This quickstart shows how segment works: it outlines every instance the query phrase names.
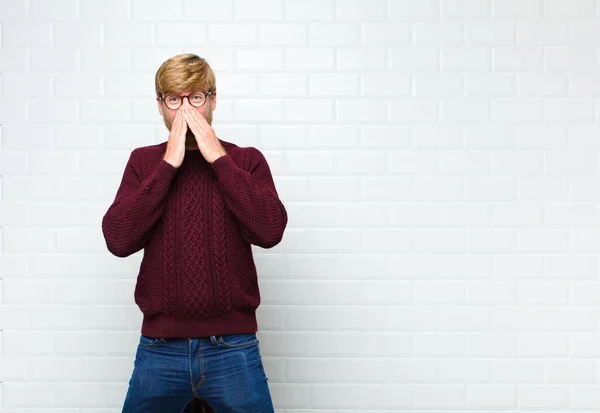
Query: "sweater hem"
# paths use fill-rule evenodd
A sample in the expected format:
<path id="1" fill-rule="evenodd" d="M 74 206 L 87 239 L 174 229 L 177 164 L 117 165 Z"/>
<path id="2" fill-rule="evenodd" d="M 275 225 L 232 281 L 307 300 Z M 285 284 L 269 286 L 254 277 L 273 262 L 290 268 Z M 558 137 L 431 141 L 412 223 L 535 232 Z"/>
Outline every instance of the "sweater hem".
<path id="1" fill-rule="evenodd" d="M 190 338 L 207 337 L 220 335 L 254 333 L 258 331 L 258 327 L 255 313 L 250 314 L 238 313 L 231 313 L 208 319 L 182 319 L 171 316 L 161 314 L 156 316 L 150 317 L 144 315 L 141 332 L 145 336 L 156 338 Z"/>

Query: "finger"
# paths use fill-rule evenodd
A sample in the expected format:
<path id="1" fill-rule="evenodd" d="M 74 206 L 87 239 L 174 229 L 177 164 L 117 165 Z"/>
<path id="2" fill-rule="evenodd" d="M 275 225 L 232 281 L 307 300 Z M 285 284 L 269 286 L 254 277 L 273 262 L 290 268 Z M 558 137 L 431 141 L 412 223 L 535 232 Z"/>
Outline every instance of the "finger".
<path id="1" fill-rule="evenodd" d="M 190 116 L 189 115 L 186 121 L 187 124 L 190 129 L 194 134 L 194 135 L 198 136 L 201 134 L 202 130 L 198 125 L 196 121 Z"/>
<path id="2" fill-rule="evenodd" d="M 174 131 L 176 135 L 181 139 L 184 135 L 187 127 L 185 121 L 183 117 L 183 112 L 178 111 L 178 112 L 174 120 Z"/>
<path id="3" fill-rule="evenodd" d="M 192 131 L 196 134 L 197 134 L 203 131 L 203 129 L 201 125 L 198 121 L 198 114 L 194 107 L 190 106 L 189 104 L 186 108 L 185 116 L 186 118 L 186 122 Z"/>
<path id="4" fill-rule="evenodd" d="M 189 109 L 190 115 L 191 117 L 196 126 L 202 130 L 206 130 L 210 126 L 202 114 L 198 113 L 198 111 L 192 108 Z"/>

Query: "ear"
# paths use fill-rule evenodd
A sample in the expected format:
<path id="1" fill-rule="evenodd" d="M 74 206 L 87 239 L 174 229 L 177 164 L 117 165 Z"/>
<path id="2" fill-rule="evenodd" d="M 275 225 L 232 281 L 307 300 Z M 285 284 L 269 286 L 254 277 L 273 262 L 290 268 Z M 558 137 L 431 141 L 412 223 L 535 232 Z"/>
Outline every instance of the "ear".
<path id="1" fill-rule="evenodd" d="M 158 108 L 159 112 L 162 117 L 164 117 L 162 102 L 159 98 L 157 98 Z"/>
<path id="2" fill-rule="evenodd" d="M 215 91 L 211 94 L 210 99 L 211 105 L 211 109 L 214 111 L 216 109 L 217 99 L 217 92 Z"/>

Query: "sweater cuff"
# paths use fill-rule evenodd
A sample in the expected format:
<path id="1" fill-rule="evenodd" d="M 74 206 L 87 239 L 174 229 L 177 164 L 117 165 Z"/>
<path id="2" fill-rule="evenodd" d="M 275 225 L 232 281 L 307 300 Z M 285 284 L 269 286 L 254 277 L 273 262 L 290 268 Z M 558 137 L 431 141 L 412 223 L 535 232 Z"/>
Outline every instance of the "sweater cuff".
<path id="1" fill-rule="evenodd" d="M 147 179 L 145 183 L 146 185 L 145 190 L 146 192 L 150 191 L 152 186 L 155 186 L 159 188 L 168 188 L 170 185 L 178 169 L 163 159 L 159 162 L 154 171 Z"/>
<path id="2" fill-rule="evenodd" d="M 220 180 L 225 180 L 235 174 L 240 169 L 235 163 L 229 154 L 227 154 L 220 157 L 211 164 L 213 169 L 217 175 Z"/>
<path id="3" fill-rule="evenodd" d="M 157 179 L 160 181 L 166 180 L 170 182 L 176 174 L 177 169 L 172 165 L 163 159 L 159 163 L 156 170 Z"/>

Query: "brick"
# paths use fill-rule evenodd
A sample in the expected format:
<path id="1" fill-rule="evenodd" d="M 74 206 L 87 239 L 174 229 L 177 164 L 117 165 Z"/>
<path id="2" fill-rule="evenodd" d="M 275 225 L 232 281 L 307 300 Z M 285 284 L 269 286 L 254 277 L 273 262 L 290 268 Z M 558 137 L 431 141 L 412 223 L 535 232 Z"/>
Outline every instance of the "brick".
<path id="1" fill-rule="evenodd" d="M 499 73 L 497 74 L 471 74 L 466 76 L 466 90 L 468 96 L 484 96 L 489 97 L 512 96 L 516 95 L 516 77 L 512 74 Z"/>
<path id="2" fill-rule="evenodd" d="M 308 141 L 310 145 L 316 148 L 359 148 L 359 136 L 360 132 L 358 127 L 353 125 L 312 125 L 307 129 L 308 137 Z"/>
<path id="3" fill-rule="evenodd" d="M 392 20 L 425 21 L 438 18 L 440 15 L 440 0 L 425 0 L 417 2 L 409 0 L 396 0 L 390 3 L 390 16 Z"/>
<path id="4" fill-rule="evenodd" d="M 393 22 L 381 22 L 363 22 L 361 25 L 361 45 L 366 46 L 374 46 L 384 44 L 392 46 L 408 46 L 412 45 L 413 34 L 412 33 L 412 28 L 409 24 Z"/>
<path id="5" fill-rule="evenodd" d="M 293 73 L 288 74 L 284 73 L 270 73 L 268 74 L 262 74 L 258 76 L 258 80 L 255 82 L 258 92 L 254 92 L 253 94 L 259 93 L 262 96 L 307 96 L 307 80 L 306 75 Z M 236 86 L 236 90 L 240 90 L 241 86 Z M 245 84 L 251 84 L 251 81 L 246 81 Z"/>
<path id="6" fill-rule="evenodd" d="M 467 23 L 466 30 L 466 43 L 475 46 L 486 46 L 484 45 L 498 46 L 502 45 L 507 46 L 516 44 L 517 28 L 516 24 L 512 22 L 482 22 L 478 23 Z"/>
<path id="7" fill-rule="evenodd" d="M 103 25 L 103 44 L 106 46 L 116 47 L 123 46 L 150 46 L 155 44 L 155 26 L 150 23 L 132 23 L 108 22 Z"/>
<path id="8" fill-rule="evenodd" d="M 253 74 L 242 73 L 238 74 L 232 73 L 225 73 L 218 76 L 218 92 L 223 96 L 240 96 L 255 97 L 260 92 L 261 95 L 281 95 L 288 91 L 290 95 L 299 94 L 303 94 L 305 91 L 302 83 L 303 77 L 296 75 L 274 74 L 257 76 Z M 273 79 L 274 86 L 272 88 L 263 81 L 267 76 Z M 276 86 L 281 87 L 278 94 Z M 282 81 L 286 78 L 287 82 Z"/>
<path id="9" fill-rule="evenodd" d="M 31 0 L 29 7 L 30 11 L 29 16 L 33 21 L 54 21 L 75 20 L 77 12 L 77 0 L 57 0 L 51 3 L 46 2 L 42 0 Z"/>
<path id="10" fill-rule="evenodd" d="M 3 150 L 28 150 L 43 149 L 47 150 L 52 149 L 53 143 L 53 130 L 52 126 L 46 125 L 3 125 L 2 146 Z"/>
<path id="11" fill-rule="evenodd" d="M 569 386 L 547 385 L 524 385 L 518 388 L 519 407 L 523 407 L 536 409 L 550 407 L 558 409 L 569 409 L 569 398 L 570 390 Z"/>
<path id="12" fill-rule="evenodd" d="M 351 99 L 346 100 L 341 100 L 337 101 L 336 110 L 337 120 L 344 122 L 364 122 L 368 123 L 383 122 L 387 121 L 387 106 L 385 101 L 373 99 L 363 99 L 359 100 Z"/>
<path id="13" fill-rule="evenodd" d="M 309 42 L 310 46 L 323 47 L 349 47 L 358 45 L 359 41 L 359 27 L 357 24 L 347 23 L 312 23 L 309 27 Z"/>
<path id="14" fill-rule="evenodd" d="M 335 17 L 335 0 L 284 0 L 285 20 L 301 20 L 305 21 L 322 20 L 333 20 Z"/>
<path id="15" fill-rule="evenodd" d="M 132 15 L 134 20 L 151 21 L 178 21 L 182 19 L 183 15 L 183 0 L 174 0 L 166 3 L 164 0 L 132 0 Z"/>
<path id="16" fill-rule="evenodd" d="M 590 99 L 548 99 L 544 101 L 544 120 L 548 122 L 590 122 L 594 120 L 594 101 Z"/>
<path id="17" fill-rule="evenodd" d="M 58 149 L 101 149 L 104 145 L 104 130 L 95 125 L 56 125 L 54 128 L 54 146 Z M 81 136 L 85 136 L 85 139 L 81 139 Z"/>
<path id="18" fill-rule="evenodd" d="M 434 122 L 438 120 L 439 116 L 439 102 L 432 99 L 395 99 L 390 102 L 390 120 L 394 123 L 417 122 Z"/>
<path id="19" fill-rule="evenodd" d="M 87 99 L 81 101 L 80 108 L 80 118 L 82 123 L 96 123 L 104 121 L 121 122 L 131 121 L 131 115 L 130 102 L 124 99 Z"/>
<path id="20" fill-rule="evenodd" d="M 483 2 L 478 0 L 441 0 L 441 15 L 442 19 L 457 20 L 469 20 L 480 19 L 482 20 L 489 19 L 491 14 L 491 3 L 487 1 Z"/>
<path id="21" fill-rule="evenodd" d="M 258 0 L 251 3 L 245 2 L 234 2 L 233 9 L 233 18 L 236 20 L 281 20 L 283 16 L 283 0 Z"/>
<path id="22" fill-rule="evenodd" d="M 531 73 L 517 74 L 517 84 L 518 94 L 524 96 L 564 96 L 568 94 L 569 88 L 569 80 L 567 75 L 563 74 Z"/>
<path id="23" fill-rule="evenodd" d="M 543 4 L 543 0 L 492 0 L 492 17 L 500 19 L 505 18 L 509 19 L 542 17 L 544 9 Z"/>
<path id="24" fill-rule="evenodd" d="M 600 22 L 593 20 L 574 20 L 568 22 L 568 45 L 583 45 L 587 46 L 594 45 L 598 45 L 600 41 L 598 37 L 600 34 Z"/>
<path id="25" fill-rule="evenodd" d="M 175 47 L 137 47 L 132 49 L 128 48 L 113 48 L 111 51 L 117 54 L 124 60 L 118 68 L 109 67 L 103 70 L 109 71 L 122 72 L 126 72 L 131 70 L 131 61 L 133 61 L 133 70 L 135 71 L 156 73 L 161 64 L 168 59 L 181 53 L 179 48 Z M 100 53 L 95 53 L 91 56 L 94 60 L 94 65 L 102 65 L 102 56 Z M 107 58 L 112 59 L 109 55 Z M 112 57 L 114 60 L 116 57 Z"/>
<path id="26" fill-rule="evenodd" d="M 125 21 L 131 19 L 130 8 L 131 1 L 124 2 L 121 0 L 109 0 L 105 1 L 101 4 L 94 0 L 79 0 L 79 18 L 85 21 L 97 21 L 102 22 Z"/>
<path id="27" fill-rule="evenodd" d="M 283 53 L 279 50 L 265 50 L 255 49 L 253 50 L 238 50 L 235 55 L 236 67 L 242 71 L 264 71 L 279 70 L 283 68 Z"/>
<path id="28" fill-rule="evenodd" d="M 236 25 L 223 23 L 215 24 L 209 24 L 208 27 L 207 44 L 214 46 L 244 46 L 255 45 L 257 37 L 257 30 L 255 25 L 245 23 Z"/>
<path id="29" fill-rule="evenodd" d="M 53 29 L 53 45 L 58 46 L 98 46 L 102 45 L 102 26 L 98 23 L 78 23 L 69 22 L 69 23 L 54 24 Z"/>
<path id="30" fill-rule="evenodd" d="M 440 101 L 440 122 L 462 122 L 477 123 L 481 122 L 486 123 L 490 121 L 490 103 L 488 100 L 476 99 L 446 99 Z"/>
<path id="31" fill-rule="evenodd" d="M 491 50 L 483 47 L 475 48 L 449 48 L 451 47 L 441 49 L 441 67 L 442 71 L 481 71 L 490 70 L 492 66 L 492 55 Z"/>
<path id="32" fill-rule="evenodd" d="M 75 123 L 77 119 L 77 102 L 71 99 L 39 99 L 37 100 L 30 100 L 28 106 L 29 122 L 34 123 Z"/>
<path id="33" fill-rule="evenodd" d="M 387 54 L 385 49 L 380 47 L 364 47 L 360 48 L 344 47 L 337 50 L 337 69 L 340 71 L 364 72 L 375 71 L 382 71 L 386 69 L 387 61 Z M 328 62 L 326 59 L 324 62 Z"/>
<path id="34" fill-rule="evenodd" d="M 58 74 L 53 76 L 53 93 L 56 98 L 64 98 L 68 99 L 77 98 L 85 98 L 94 97 L 98 98 L 102 96 L 102 76 L 97 74 L 78 74 L 62 75 Z"/>
<path id="35" fill-rule="evenodd" d="M 18 73 L 27 72 L 29 68 L 28 65 L 28 51 L 20 47 L 3 47 L 0 51 L 0 72 L 4 74 L 7 73 Z"/>
<path id="36" fill-rule="evenodd" d="M 206 42 L 206 25 L 195 23 L 170 23 L 166 22 L 157 24 L 157 37 L 159 46 L 203 46 Z"/>
<path id="37" fill-rule="evenodd" d="M 461 97 L 465 95 L 465 80 L 464 75 L 452 73 L 440 73 L 436 74 L 422 73 L 412 74 L 412 83 L 413 95 L 417 97 L 427 98 L 428 97 Z"/>
<path id="38" fill-rule="evenodd" d="M 444 46 L 460 46 L 464 44 L 465 38 L 465 29 L 464 25 L 459 23 L 436 22 L 434 23 L 416 23 L 414 26 L 414 44 L 419 47 Z"/>
<path id="39" fill-rule="evenodd" d="M 518 404 L 517 399 L 517 386 L 512 385 L 492 385 L 487 384 L 483 385 L 467 385 L 466 395 L 467 399 L 467 407 L 478 409 L 516 409 Z"/>
<path id="40" fill-rule="evenodd" d="M 42 46 L 49 47 L 52 42 L 52 24 L 45 22 L 27 23 L 23 21 L 8 21 L 6 20 L 2 22 L 2 41 L 3 47 L 13 48 L 37 46 Z M 13 3 L 9 9 L 19 9 Z M 1 11 L 8 10 L 8 7 L 0 7 Z"/>
<path id="41" fill-rule="evenodd" d="M 4 22 L 11 20 L 27 20 L 29 16 L 29 3 L 15 3 L 10 0 L 0 0 L 0 19 Z"/>
<path id="42" fill-rule="evenodd" d="M 30 49 L 30 71 L 47 73 L 50 72 L 73 72 L 77 71 L 77 50 L 65 47 L 53 48 L 41 48 L 38 47 Z"/>
<path id="43" fill-rule="evenodd" d="M 291 48 L 286 50 L 284 58 L 285 62 L 285 69 L 292 71 L 328 71 L 334 69 L 334 51 L 328 48 Z"/>
<path id="44" fill-rule="evenodd" d="M 199 2 L 195 0 L 184 0 L 184 6 L 183 17 L 187 20 L 197 20 L 213 21 L 222 20 L 224 21 L 233 19 L 233 0 L 224 0 L 217 2 Z"/>
<path id="45" fill-rule="evenodd" d="M 597 56 L 598 52 L 593 48 L 578 45 L 574 47 L 561 46 L 549 47 L 545 48 L 545 67 L 550 70 L 564 70 L 568 71 L 573 70 L 585 70 L 589 71 L 597 68 Z"/>
<path id="46" fill-rule="evenodd" d="M 409 75 L 400 73 L 376 73 L 371 74 L 364 74 L 361 78 L 362 94 L 365 96 L 409 96 L 411 93 L 411 78 Z"/>
<path id="47" fill-rule="evenodd" d="M 104 71 L 111 72 L 127 71 L 131 69 L 131 50 L 124 48 L 110 48 L 104 49 L 91 47 L 93 48 L 83 48 L 80 53 L 81 65 L 82 71 L 95 73 Z"/>
<path id="48" fill-rule="evenodd" d="M 327 100 L 314 100 L 304 99 L 298 100 L 290 99 L 286 99 L 284 103 L 284 118 L 286 121 L 299 122 L 331 122 L 334 117 L 334 102 Z"/>
<path id="49" fill-rule="evenodd" d="M 105 97 L 110 98 L 138 98 L 143 97 L 147 98 L 153 95 L 154 89 L 154 76 L 151 74 L 108 74 L 104 76 L 103 88 Z M 93 81 L 93 86 L 96 87 L 96 85 L 102 83 L 98 81 L 97 77 L 90 75 L 85 78 L 85 80 Z"/>
<path id="50" fill-rule="evenodd" d="M 243 121 L 275 121 L 283 119 L 283 102 L 275 99 L 263 99 L 259 100 L 253 99 L 246 99 L 242 100 L 238 100 L 234 102 L 234 116 L 236 120 Z"/>
<path id="51" fill-rule="evenodd" d="M 518 31 L 517 44 L 525 46 L 556 46 L 565 45 L 567 41 L 567 26 L 565 22 L 547 20 L 542 21 L 522 21 L 518 22 Z"/>
<path id="52" fill-rule="evenodd" d="M 542 114 L 542 102 L 534 99 L 498 99 L 493 101 L 492 102 L 492 121 L 500 123 L 528 123 L 541 122 Z"/>
<path id="53" fill-rule="evenodd" d="M 258 27 L 258 44 L 265 46 L 307 46 L 308 40 L 308 28 L 302 24 L 291 24 L 274 23 L 270 24 L 260 24 Z"/>
<path id="54" fill-rule="evenodd" d="M 542 48 L 540 47 L 525 47 L 521 46 L 515 47 L 505 46 L 507 47 L 497 47 L 492 50 L 493 58 L 493 68 L 496 72 L 498 70 L 519 71 L 527 71 L 536 70 L 540 71 L 544 66 Z"/>
<path id="55" fill-rule="evenodd" d="M 52 92 L 52 78 L 50 75 L 42 74 L 27 74 L 7 73 L 2 76 L 2 94 L 3 98 L 30 98 L 28 99 L 41 98 L 46 99 L 51 98 Z"/>
<path id="56" fill-rule="evenodd" d="M 552 18 L 570 19 L 577 18 L 587 18 L 595 16 L 596 6 L 596 2 L 593 0 L 573 0 L 569 2 L 565 2 L 558 0 L 545 0 L 545 16 Z"/>
<path id="57" fill-rule="evenodd" d="M 359 77 L 355 74 L 313 74 L 309 76 L 309 94 L 312 96 L 355 96 L 358 94 L 359 86 Z M 366 84 L 363 80 L 362 85 Z"/>
<path id="58" fill-rule="evenodd" d="M 377 20 L 387 20 L 388 16 L 388 2 L 385 0 L 378 0 L 374 1 L 368 0 L 347 0 L 338 2 L 337 7 L 337 20 L 352 20 L 356 21 Z"/>

